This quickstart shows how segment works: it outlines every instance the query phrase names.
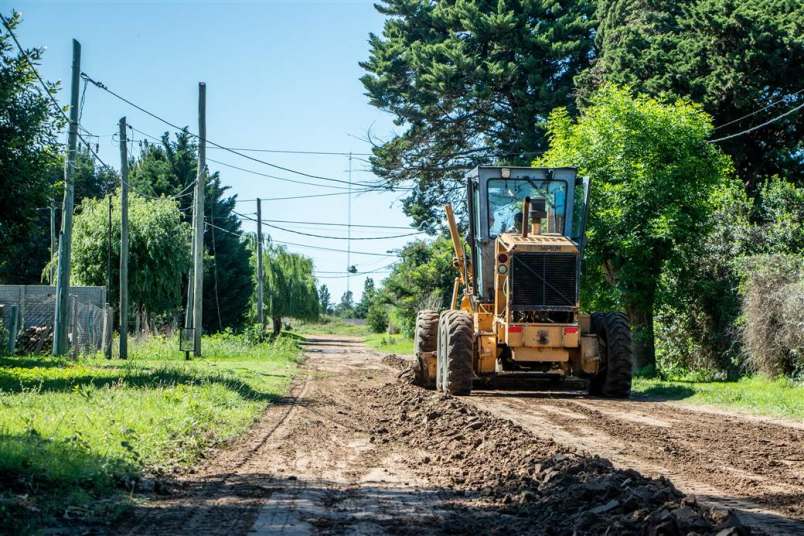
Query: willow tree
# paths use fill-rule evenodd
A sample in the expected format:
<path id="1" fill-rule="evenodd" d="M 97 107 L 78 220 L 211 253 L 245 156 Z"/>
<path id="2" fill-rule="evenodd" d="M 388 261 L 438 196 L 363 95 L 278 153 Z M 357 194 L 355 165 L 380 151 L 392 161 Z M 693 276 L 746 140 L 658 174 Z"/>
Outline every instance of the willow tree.
<path id="1" fill-rule="evenodd" d="M 305 256 L 289 252 L 285 247 L 270 243 L 263 252 L 264 278 L 264 300 L 266 315 L 272 319 L 273 334 L 278 335 L 281 330 L 283 316 L 302 320 L 314 320 L 318 318 L 320 310 L 320 301 L 313 272 L 313 261 Z"/>
<path id="2" fill-rule="evenodd" d="M 129 300 L 137 311 L 157 315 L 176 314 L 182 305 L 181 282 L 190 265 L 190 227 L 182 221 L 182 216 L 175 201 L 167 198 L 147 199 L 129 192 Z M 84 199 L 81 212 L 74 219 L 72 274 L 77 285 L 107 285 L 107 253 L 109 244 L 108 211 L 108 199 Z M 113 210 L 111 224 L 111 285 L 109 289 L 109 302 L 114 304 L 118 298 L 120 227 L 120 198 L 118 194 L 112 198 Z"/>

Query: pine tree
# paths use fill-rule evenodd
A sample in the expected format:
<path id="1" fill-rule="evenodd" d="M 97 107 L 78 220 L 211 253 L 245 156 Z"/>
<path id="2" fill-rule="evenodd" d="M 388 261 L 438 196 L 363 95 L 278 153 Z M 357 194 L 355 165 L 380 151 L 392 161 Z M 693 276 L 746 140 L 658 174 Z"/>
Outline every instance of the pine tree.
<path id="1" fill-rule="evenodd" d="M 545 121 L 551 110 L 561 105 L 574 110 L 573 78 L 588 66 L 593 53 L 594 7 L 592 0 L 557 2 L 549 0 L 471 0 L 456 2 L 424 2 L 420 0 L 385 0 L 376 5 L 379 12 L 387 16 L 382 35 L 370 35 L 370 58 L 360 64 L 367 73 L 361 78 L 371 104 L 393 115 L 402 132 L 374 149 L 372 170 L 391 185 L 413 180 L 417 188 L 404 200 L 403 209 L 419 226 L 432 230 L 441 220 L 440 206 L 452 200 L 458 209 L 463 199 L 462 178 L 466 169 L 482 163 L 502 162 L 525 165 L 546 148 Z"/>
<path id="2" fill-rule="evenodd" d="M 578 78 L 579 92 L 582 101 L 605 82 L 631 86 L 640 92 L 667 98 L 683 96 L 701 104 L 713 118 L 715 125 L 727 125 L 713 133 L 713 138 L 729 135 L 761 123 L 803 103 L 801 67 L 804 62 L 804 2 L 786 0 L 605 0 L 599 3 L 597 16 L 601 20 L 597 38 L 599 57 L 593 67 Z M 776 174 L 796 178 L 804 177 L 804 159 L 802 155 L 804 132 L 804 113 L 799 112 L 783 118 L 759 130 L 717 144 L 733 158 L 737 170 L 753 191 L 765 178 Z M 754 114 L 758 110 L 780 99 L 779 104 Z"/>

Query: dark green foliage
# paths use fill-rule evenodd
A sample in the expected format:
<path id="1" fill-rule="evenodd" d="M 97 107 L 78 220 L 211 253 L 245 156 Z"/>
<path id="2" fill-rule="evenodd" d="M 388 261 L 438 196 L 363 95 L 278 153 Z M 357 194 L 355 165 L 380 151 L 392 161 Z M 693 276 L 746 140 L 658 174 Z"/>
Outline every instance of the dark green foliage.
<path id="1" fill-rule="evenodd" d="M 372 332 L 377 333 L 381 333 L 386 331 L 389 323 L 388 312 L 388 306 L 383 303 L 379 300 L 375 300 L 370 304 L 366 317 L 367 323 Z"/>
<path id="2" fill-rule="evenodd" d="M 370 277 L 367 277 L 364 282 L 364 287 L 360 302 L 358 302 L 354 308 L 354 312 L 355 318 L 364 319 L 366 318 L 371 304 L 374 300 L 377 292 L 375 288 L 374 280 Z"/>
<path id="3" fill-rule="evenodd" d="M 48 229 L 46 212 L 37 209 L 49 206 L 51 193 L 48 174 L 58 155 L 57 134 L 63 124 L 23 56 L 15 52 L 14 44 L 5 28 L 0 27 L 0 193 L 0 283 L 32 283 L 38 281 L 42 266 L 47 262 L 47 249 L 40 251 L 34 244 L 41 242 L 42 231 Z M 29 57 L 36 63 L 42 58 L 43 49 L 28 50 Z M 8 19 L 12 29 L 18 27 L 21 19 L 18 13 L 14 12 Z M 51 83 L 49 92 L 55 94 L 57 86 Z M 49 244 L 49 237 L 45 239 L 44 244 Z"/>
<path id="4" fill-rule="evenodd" d="M 226 196 L 228 186 L 222 186 L 219 173 L 215 172 L 208 177 L 205 195 L 205 219 L 210 224 L 223 229 L 206 226 L 204 235 L 205 263 L 203 311 L 203 323 L 206 333 L 241 327 L 246 319 L 249 301 L 253 291 L 249 251 L 242 239 L 239 220 L 233 213 L 236 196 Z M 129 182 L 135 190 L 147 195 L 182 196 L 177 199 L 185 222 L 192 223 L 192 191 L 197 172 L 197 147 L 192 136 L 186 130 L 176 134 L 175 139 L 171 140 L 167 133 L 163 135 L 161 145 L 145 144 L 142 158 L 132 163 Z M 182 279 L 182 293 L 186 296 L 187 276 Z"/>
<path id="5" fill-rule="evenodd" d="M 804 62 L 804 3 L 794 0 L 603 0 L 598 5 L 598 17 L 601 21 L 597 37 L 599 60 L 578 79 L 582 98 L 605 82 L 626 84 L 650 95 L 686 96 L 702 104 L 717 125 L 736 122 L 714 132 L 712 137 L 721 137 L 758 124 L 804 102 L 804 93 L 794 94 L 804 88 L 801 67 Z M 799 180 L 804 170 L 804 113 L 799 112 L 754 132 L 720 143 L 721 147 L 733 157 L 738 173 L 754 187 L 765 177 L 779 173 Z M 736 120 L 780 99 L 785 100 L 778 105 L 740 121 Z"/>
<path id="6" fill-rule="evenodd" d="M 342 296 L 340 302 L 336 305 L 335 310 L 336 315 L 342 318 L 355 318 L 355 306 L 353 297 L 353 293 L 350 291 L 346 291 Z"/>
<path id="7" fill-rule="evenodd" d="M 392 272 L 385 281 L 382 300 L 395 308 L 401 329 L 408 337 L 413 335 L 417 311 L 423 309 L 440 309 L 448 306 L 450 302 L 454 279 L 457 274 L 452 262 L 454 255 L 451 242 L 448 238 L 440 238 L 430 242 L 419 240 L 407 244 L 400 253 L 401 260 L 393 266 Z"/>
<path id="8" fill-rule="evenodd" d="M 322 284 L 319 289 L 320 309 L 321 314 L 326 315 L 332 313 L 331 295 L 327 285 L 326 284 Z"/>
<path id="9" fill-rule="evenodd" d="M 468 167 L 499 160 L 524 165 L 546 148 L 545 123 L 548 113 L 557 106 L 574 107 L 573 78 L 588 66 L 593 47 L 594 9 L 592 1 L 498 0 L 474 0 L 455 2 L 424 2 L 420 0 L 383 0 L 376 8 L 387 17 L 382 35 L 370 35 L 371 57 L 360 65 L 368 72 L 361 79 L 372 105 L 392 113 L 402 132 L 374 149 L 372 164 L 375 173 L 393 185 L 411 179 L 418 187 L 404 200 L 404 210 L 420 227 L 433 229 L 442 221 L 439 206 L 451 200 L 459 211 L 463 193 L 461 178 Z"/>
<path id="10" fill-rule="evenodd" d="M 757 197 L 753 203 L 738 185 L 723 191 L 716 198 L 716 209 L 710 216 L 710 230 L 702 239 L 703 248 L 678 250 L 666 267 L 662 283 L 663 304 L 658 314 L 660 363 L 666 368 L 743 371 L 746 367 L 746 357 L 754 355 L 741 346 L 740 316 L 745 297 L 740 289 L 746 279 L 752 277 L 752 271 L 745 268 L 747 263 L 759 270 L 763 269 L 762 263 L 750 259 L 772 259 L 784 255 L 800 256 L 804 246 L 804 189 L 780 178 L 773 178 L 760 185 Z"/>

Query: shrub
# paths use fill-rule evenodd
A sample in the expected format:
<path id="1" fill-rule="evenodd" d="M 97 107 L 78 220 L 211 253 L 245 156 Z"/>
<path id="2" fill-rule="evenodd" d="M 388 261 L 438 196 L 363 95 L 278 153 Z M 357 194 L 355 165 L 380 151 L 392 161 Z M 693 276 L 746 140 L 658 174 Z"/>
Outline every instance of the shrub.
<path id="1" fill-rule="evenodd" d="M 799 255 L 769 255 L 749 257 L 744 264 L 744 285 L 742 311 L 742 338 L 748 361 L 752 369 L 772 376 L 801 374 L 804 370 L 804 259 Z"/>
<path id="2" fill-rule="evenodd" d="M 366 319 L 371 330 L 375 333 L 382 333 L 387 330 L 389 321 L 387 309 L 385 305 L 374 300 L 369 307 Z"/>

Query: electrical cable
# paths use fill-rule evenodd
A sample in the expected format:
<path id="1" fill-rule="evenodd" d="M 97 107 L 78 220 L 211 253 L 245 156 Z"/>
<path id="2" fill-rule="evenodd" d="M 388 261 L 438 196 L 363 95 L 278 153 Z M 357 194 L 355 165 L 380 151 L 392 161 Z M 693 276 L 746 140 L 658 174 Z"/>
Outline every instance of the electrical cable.
<path id="1" fill-rule="evenodd" d="M 411 227 L 397 226 L 371 225 L 348 224 L 338 223 L 313 222 L 267 219 L 263 219 L 262 222 L 294 224 L 305 225 L 332 226 L 345 227 L 349 226 L 355 228 L 370 228 L 406 230 L 411 230 Z"/>
<path id="2" fill-rule="evenodd" d="M 257 152 L 281 154 L 291 154 L 314 155 L 350 156 L 348 155 L 359 156 L 372 156 L 372 153 L 359 153 L 320 151 L 292 150 L 259 149 L 255 148 L 230 148 L 234 150 L 248 152 Z"/>
<path id="3" fill-rule="evenodd" d="M 261 201 L 279 201 L 286 200 L 303 199 L 325 197 L 341 195 L 349 195 L 348 190 L 343 192 L 339 192 L 320 194 L 301 195 L 285 197 L 261 198 Z M 380 191 L 373 189 L 368 189 L 364 190 L 352 190 L 351 194 L 357 194 Z M 243 200 L 236 200 L 235 203 L 255 202 L 257 199 L 245 199 Z"/>
<path id="4" fill-rule="evenodd" d="M 376 237 L 355 237 L 351 238 L 347 237 L 341 237 L 322 235 L 311 233 L 307 233 L 286 228 L 267 223 L 263 220 L 262 224 L 268 227 L 292 233 L 316 238 L 344 240 L 378 240 L 400 238 L 422 234 L 424 233 L 420 231 L 404 234 Z M 235 211 L 231 212 L 245 219 L 255 222 L 257 222 L 256 219 Z"/>
<path id="5" fill-rule="evenodd" d="M 779 103 L 783 102 L 787 99 L 794 96 L 798 95 L 799 93 L 804 92 L 804 88 L 803 88 L 789 95 L 787 95 L 777 100 L 772 102 L 766 106 L 760 109 L 754 111 L 750 113 L 728 122 L 718 126 L 713 129 L 715 131 L 725 127 L 762 112 L 774 106 Z"/>
<path id="6" fill-rule="evenodd" d="M 243 158 L 266 165 L 273 168 L 308 177 L 317 179 L 345 184 L 350 184 L 375 189 L 379 188 L 377 185 L 355 182 L 312 174 L 272 163 L 264 160 L 259 159 L 206 138 L 203 141 L 210 145 L 237 155 Z M 154 113 L 138 105 L 108 88 L 106 85 L 89 77 L 86 73 L 82 72 L 81 77 L 87 80 L 100 89 L 110 94 L 140 111 L 178 131 L 185 131 L 189 134 L 197 139 L 201 139 L 198 135 L 169 121 Z"/>
<path id="7" fill-rule="evenodd" d="M 70 120 L 53 95 L 51 94 L 46 82 L 44 81 L 25 50 L 21 45 L 15 34 L 9 26 L 8 21 L 4 15 L 0 14 L 0 20 L 12 38 L 20 53 L 26 60 L 30 67 L 33 73 L 40 83 L 44 90 L 46 95 L 51 101 L 60 114 L 69 124 Z M 111 169 L 111 167 L 104 162 L 90 146 L 87 141 L 83 138 L 79 132 L 76 132 L 77 136 L 87 147 L 92 156 L 104 167 Z"/>
<path id="8" fill-rule="evenodd" d="M 311 249 L 319 250 L 342 253 L 346 253 L 348 250 L 343 249 L 312 245 L 276 240 L 266 236 L 263 240 L 267 243 L 273 243 L 283 245 L 293 246 Z M 384 257 L 399 257 L 399 254 L 389 253 L 368 252 L 360 251 L 356 251 L 352 250 L 351 254 L 358 255 Z M 245 232 L 241 231 L 239 234 L 228 230 L 218 226 L 214 226 L 217 230 L 242 238 Z M 209 226 L 209 222 L 205 222 L 205 225 Z M 50 210 L 48 208 L 41 210 Z"/>
<path id="9" fill-rule="evenodd" d="M 281 181 L 305 185 L 345 190 L 349 187 L 315 183 L 296 180 L 263 173 L 237 166 L 213 159 L 207 157 L 207 161 L 215 163 L 219 165 L 256 175 Z"/>
<path id="10" fill-rule="evenodd" d="M 777 121 L 782 118 L 795 112 L 804 107 L 804 103 L 803 103 L 765 122 L 737 133 L 709 141 L 709 143 L 715 143 L 723 141 L 737 137 L 746 134 L 764 127 Z"/>

